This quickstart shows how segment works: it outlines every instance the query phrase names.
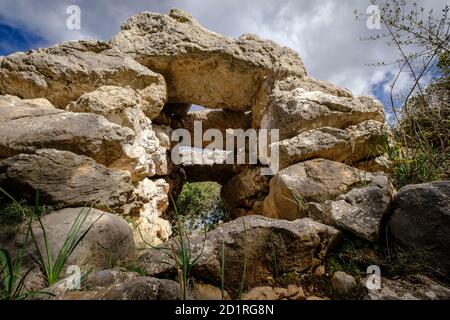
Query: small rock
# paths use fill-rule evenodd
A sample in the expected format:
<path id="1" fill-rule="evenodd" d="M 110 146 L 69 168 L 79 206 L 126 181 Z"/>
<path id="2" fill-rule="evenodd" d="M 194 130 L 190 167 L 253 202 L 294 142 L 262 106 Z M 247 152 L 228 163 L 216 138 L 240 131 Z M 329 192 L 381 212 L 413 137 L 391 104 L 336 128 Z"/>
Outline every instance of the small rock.
<path id="1" fill-rule="evenodd" d="M 198 282 L 196 282 L 193 289 L 190 292 L 190 294 L 194 300 L 222 300 L 222 294 L 221 289 L 212 285 Z M 224 300 L 229 300 L 231 299 L 227 291 L 224 290 Z"/>
<path id="2" fill-rule="evenodd" d="M 243 293 L 242 300 L 279 300 L 279 295 L 275 292 L 273 288 L 268 286 L 264 286 L 266 287 L 257 287 L 252 289 L 248 292 L 244 294 Z"/>
<path id="3" fill-rule="evenodd" d="M 339 272 L 335 272 L 331 280 L 332 286 L 335 291 L 339 294 L 345 294 L 349 292 L 356 286 L 356 282 L 354 277 L 345 273 L 346 272 L 337 271 Z"/>

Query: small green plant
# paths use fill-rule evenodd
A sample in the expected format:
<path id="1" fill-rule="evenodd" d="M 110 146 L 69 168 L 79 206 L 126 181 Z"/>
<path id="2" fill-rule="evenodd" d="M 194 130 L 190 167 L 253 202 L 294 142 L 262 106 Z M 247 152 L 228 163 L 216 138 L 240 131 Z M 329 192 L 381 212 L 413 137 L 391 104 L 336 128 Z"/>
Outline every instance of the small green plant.
<path id="1" fill-rule="evenodd" d="M 392 177 L 395 187 L 400 188 L 406 185 L 421 183 L 442 179 L 444 177 L 450 163 L 450 156 L 442 153 L 430 146 L 418 143 L 414 146 L 409 147 L 401 142 L 400 138 L 394 145 L 387 148 L 388 157 L 391 163 L 392 173 Z"/>
<path id="2" fill-rule="evenodd" d="M 277 278 L 278 278 L 279 275 L 278 270 L 278 262 L 276 249 L 274 240 L 272 235 L 271 239 L 272 253 L 272 262 L 274 266 L 274 272 L 273 276 Z"/>
<path id="3" fill-rule="evenodd" d="M 26 290 L 25 286 L 25 282 L 27 277 L 32 270 L 30 269 L 22 275 L 22 264 L 23 254 L 22 250 L 14 257 L 10 254 L 8 250 L 0 248 L 0 300 L 21 300 L 25 299 L 32 294 Z"/>
<path id="4" fill-rule="evenodd" d="M 131 272 L 135 272 L 141 276 L 148 276 L 148 275 L 146 271 L 142 266 L 137 263 L 131 262 L 128 263 L 121 266 L 126 270 Z"/>
<path id="5" fill-rule="evenodd" d="M 308 212 L 309 208 L 309 204 L 307 200 L 299 194 L 295 193 L 293 196 L 293 199 L 283 196 L 282 197 L 287 200 L 296 205 L 298 205 L 297 206 L 301 212 Z"/>
<path id="6" fill-rule="evenodd" d="M 44 275 L 47 285 L 50 286 L 58 281 L 63 268 L 68 259 L 93 226 L 102 216 L 101 215 L 85 229 L 83 231 L 83 226 L 92 208 L 83 208 L 75 219 L 71 227 L 55 260 L 52 259 L 52 251 L 49 244 L 46 230 L 39 215 L 32 216 L 29 221 L 29 228 L 32 241 L 34 245 L 37 262 Z M 36 218 L 43 235 L 44 247 L 45 252 L 42 252 L 38 242 L 32 225 L 34 216 Z M 35 207 L 37 211 L 39 207 L 39 192 L 38 190 L 35 199 Z"/>
<path id="7" fill-rule="evenodd" d="M 196 265 L 203 254 L 206 242 L 206 231 L 202 242 L 201 249 L 197 256 L 193 257 L 193 249 L 191 245 L 190 239 L 185 230 L 184 225 L 181 221 L 176 202 L 172 199 L 176 217 L 176 222 L 177 234 L 173 242 L 170 247 L 164 246 L 156 247 L 149 243 L 141 236 L 143 241 L 150 247 L 156 250 L 159 250 L 165 253 L 174 263 L 177 272 L 181 299 L 186 300 L 188 297 L 188 291 L 190 287 L 191 273 L 192 269 Z"/>
<path id="8" fill-rule="evenodd" d="M 245 280 L 247 269 L 248 254 L 247 241 L 247 236 L 246 234 L 247 232 L 244 218 L 242 218 L 243 227 L 244 233 L 244 254 L 243 269 L 241 281 L 240 284 L 239 293 L 238 295 L 240 301 L 242 298 L 245 282 Z"/>
<path id="9" fill-rule="evenodd" d="M 29 204 L 24 200 L 16 200 L 4 190 L 0 188 L 0 225 L 9 225 L 13 226 L 19 224 L 33 215 L 36 214 L 36 210 L 34 206 Z M 37 213 L 41 216 L 45 215 L 51 212 L 61 209 L 61 206 L 58 205 L 54 206 L 44 205 L 40 205 Z"/>
<path id="10" fill-rule="evenodd" d="M 327 257 L 325 262 L 327 271 L 331 274 L 337 271 L 342 271 L 357 276 L 361 276 L 365 275 L 367 266 L 373 264 L 381 264 L 377 261 L 369 261 L 367 256 L 364 254 L 365 250 L 372 248 L 372 244 L 353 235 L 345 233 L 342 245 L 340 249 Z"/>
<path id="11" fill-rule="evenodd" d="M 3 248 L 0 248 L 0 300 L 23 300 L 32 294 L 25 289 L 25 281 L 32 269 L 30 269 L 23 274 L 22 274 L 23 248 L 18 251 L 14 256 L 7 250 Z M 2 194 L 10 200 L 15 209 L 15 212 L 20 216 L 26 216 L 25 207 L 20 204 L 8 193 L 4 189 L 0 188 L 0 194 Z M 28 241 L 29 230 L 27 230 L 25 241 Z"/>
<path id="12" fill-rule="evenodd" d="M 72 225 L 64 241 L 55 261 L 53 261 L 46 230 L 41 219 L 42 215 L 54 210 L 55 208 L 51 206 L 41 206 L 39 203 L 39 190 L 36 192 L 34 208 L 22 202 L 17 201 L 8 193 L 4 189 L 0 188 L 0 193 L 7 197 L 10 201 L 9 208 L 13 208 L 13 217 L 23 219 L 29 218 L 25 242 L 31 237 L 34 246 L 37 262 L 44 275 L 46 283 L 49 286 L 57 282 L 62 269 L 70 256 L 93 226 L 102 216 L 99 216 L 89 227 L 84 230 L 82 228 L 92 208 L 83 208 L 78 215 Z M 1 281 L 0 290 L 1 299 L 23 299 L 35 293 L 28 292 L 24 286 L 26 278 L 32 269 L 29 270 L 22 275 L 21 271 L 23 256 L 23 250 L 22 248 L 14 258 L 6 249 L 0 249 L 0 259 L 1 267 L 0 277 Z M 33 226 L 33 219 L 37 219 L 40 228 L 41 228 L 43 235 L 45 253 L 42 252 L 38 243 Z"/>
<path id="13" fill-rule="evenodd" d="M 222 241 L 221 256 L 221 266 L 220 270 L 221 276 L 221 300 L 224 300 L 224 293 L 225 275 L 225 245 L 224 241 Z"/>

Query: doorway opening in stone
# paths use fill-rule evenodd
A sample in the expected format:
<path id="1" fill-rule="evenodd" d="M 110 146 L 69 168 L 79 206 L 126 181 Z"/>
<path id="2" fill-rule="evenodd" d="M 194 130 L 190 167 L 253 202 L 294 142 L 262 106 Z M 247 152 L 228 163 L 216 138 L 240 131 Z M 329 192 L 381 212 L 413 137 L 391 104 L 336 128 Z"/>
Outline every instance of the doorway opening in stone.
<path id="1" fill-rule="evenodd" d="M 199 182 L 185 182 L 178 196 L 174 200 L 184 232 L 188 234 L 201 234 L 207 231 L 213 230 L 229 219 L 229 212 L 221 196 L 221 191 L 222 187 L 219 183 L 212 181 L 203 181 Z M 174 208 L 168 213 L 175 235 L 177 232 L 177 221 Z"/>
<path id="2" fill-rule="evenodd" d="M 211 230 L 217 227 L 219 223 L 231 220 L 232 214 L 238 208 L 252 210 L 253 193 L 247 199 L 247 192 L 240 190 L 246 187 L 238 176 L 242 171 L 249 172 L 243 167 L 255 167 L 259 165 L 238 165 L 236 160 L 237 152 L 234 146 L 238 146 L 238 139 L 233 136 L 232 151 L 227 144 L 227 135 L 232 135 L 238 130 L 246 131 L 252 128 L 252 116 L 251 111 L 236 111 L 225 109 L 218 109 L 187 103 L 169 103 L 164 106 L 162 113 L 152 121 L 156 126 L 163 127 L 170 137 L 174 140 L 167 143 L 173 168 L 169 179 L 171 186 L 170 194 L 184 220 L 183 225 L 187 232 L 196 233 L 205 228 Z M 171 199 L 170 207 L 164 217 L 171 222 L 172 231 L 176 233 L 176 218 Z M 214 136 L 211 141 L 206 132 L 210 129 L 220 132 L 219 136 Z M 225 163 L 226 155 L 230 153 L 233 155 L 234 160 L 232 164 Z M 190 202 L 194 202 L 202 198 L 197 208 L 189 207 Z M 172 155 L 173 150 L 180 155 L 180 161 L 175 161 Z M 249 137 L 245 137 L 245 151 L 248 150 Z M 219 142 L 220 147 L 211 147 L 212 142 Z M 180 130 L 175 136 L 171 135 L 178 129 L 184 129 L 183 135 Z M 200 132 L 200 144 L 194 141 Z M 187 131 L 191 137 L 185 140 L 184 135 Z M 246 161 L 248 162 L 248 152 L 246 151 Z M 258 189 L 254 193 L 258 195 L 260 190 Z M 197 124 L 201 122 L 201 129 Z M 244 173 L 243 178 L 248 178 Z M 243 194 L 245 199 L 240 199 Z M 209 200 L 214 199 L 213 204 Z"/>

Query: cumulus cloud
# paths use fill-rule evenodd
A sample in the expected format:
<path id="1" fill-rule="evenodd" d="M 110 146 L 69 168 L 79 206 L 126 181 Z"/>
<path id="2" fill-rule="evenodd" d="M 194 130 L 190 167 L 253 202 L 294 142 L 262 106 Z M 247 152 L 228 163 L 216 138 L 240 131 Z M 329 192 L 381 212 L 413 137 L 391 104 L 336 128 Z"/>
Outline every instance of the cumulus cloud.
<path id="1" fill-rule="evenodd" d="M 358 94 L 379 94 L 387 89 L 376 92 L 375 87 L 386 84 L 399 67 L 394 64 L 381 68 L 369 67 L 368 64 L 380 61 L 394 61 L 396 56 L 394 49 L 386 46 L 381 42 L 359 41 L 359 37 L 368 35 L 375 31 L 368 30 L 364 21 L 355 21 L 354 10 L 365 12 L 369 4 L 368 0 L 246 0 L 130 0 L 126 1 L 112 0 L 65 0 L 59 1 L 53 0 L 1 0 L 0 5 L 0 21 L 38 34 L 50 44 L 66 40 L 93 38 L 107 40 L 119 30 L 121 23 L 133 14 L 143 11 L 150 11 L 166 13 L 174 6 L 188 11 L 206 28 L 235 38 L 244 33 L 254 33 L 294 49 L 300 54 L 310 75 L 350 89 Z M 74 4 L 79 5 L 82 11 L 81 30 L 66 29 L 66 7 Z M 439 7 L 442 0 L 421 0 L 422 4 L 427 7 Z"/>

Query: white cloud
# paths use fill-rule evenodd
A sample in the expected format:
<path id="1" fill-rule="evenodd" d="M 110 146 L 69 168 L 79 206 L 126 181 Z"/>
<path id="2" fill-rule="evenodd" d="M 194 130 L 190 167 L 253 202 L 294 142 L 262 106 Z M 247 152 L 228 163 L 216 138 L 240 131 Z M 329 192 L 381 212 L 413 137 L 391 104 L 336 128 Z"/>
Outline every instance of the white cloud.
<path id="1" fill-rule="evenodd" d="M 368 35 L 371 31 L 367 29 L 364 21 L 356 21 L 353 12 L 356 8 L 361 12 L 365 12 L 369 2 L 364 0 L 246 0 L 130 0 L 126 1 L 112 0 L 64 0 L 60 1 L 54 0 L 1 0 L 0 5 L 0 19 L 13 26 L 21 27 L 38 34 L 47 39 L 50 44 L 65 40 L 87 38 L 108 39 L 118 31 L 122 22 L 131 15 L 141 11 L 151 11 L 167 13 L 171 7 L 178 7 L 187 10 L 202 24 L 208 29 L 237 38 L 241 33 L 254 33 L 292 48 L 299 52 L 310 75 L 350 89 L 358 94 L 373 94 L 373 86 L 385 83 L 387 78 L 396 73 L 398 65 L 390 65 L 382 68 L 370 67 L 366 64 L 382 61 L 394 61 L 396 56 L 394 49 L 386 46 L 381 42 L 359 41 L 360 36 Z M 82 11 L 82 30 L 69 30 L 64 26 L 68 16 L 65 12 L 67 5 L 78 4 Z M 442 0 L 423 0 L 418 2 L 428 7 L 442 6 Z"/>

